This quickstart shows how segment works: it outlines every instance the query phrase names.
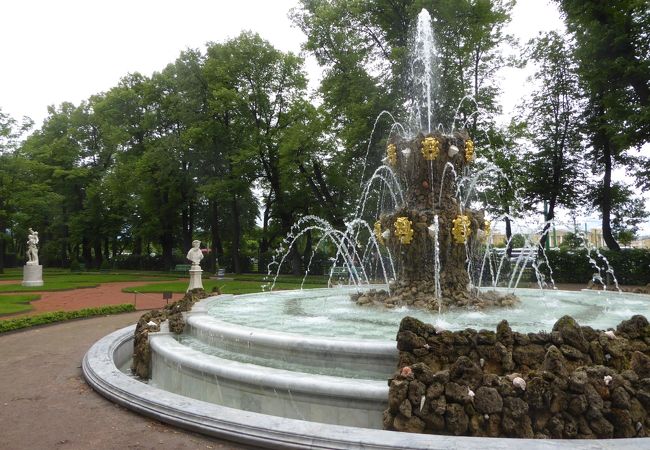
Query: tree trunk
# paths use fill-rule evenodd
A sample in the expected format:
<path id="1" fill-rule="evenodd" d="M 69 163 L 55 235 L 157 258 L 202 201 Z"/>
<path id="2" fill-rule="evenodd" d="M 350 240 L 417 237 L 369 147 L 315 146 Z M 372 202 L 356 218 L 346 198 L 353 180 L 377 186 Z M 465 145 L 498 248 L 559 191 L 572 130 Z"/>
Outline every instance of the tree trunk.
<path id="1" fill-rule="evenodd" d="M 112 241 L 112 255 L 114 263 L 113 264 L 115 267 L 115 261 L 118 254 L 119 253 L 118 248 L 118 241 L 117 237 L 114 237 Z"/>
<path id="2" fill-rule="evenodd" d="M 87 237 L 83 237 L 82 240 L 82 258 L 86 268 L 88 268 L 92 267 L 92 256 L 90 243 Z"/>
<path id="3" fill-rule="evenodd" d="M 554 211 L 556 204 L 557 199 L 556 196 L 551 196 L 547 213 L 545 217 L 546 224 L 543 229 L 542 235 L 539 243 L 540 247 L 540 253 L 545 249 L 546 243 L 549 238 L 549 231 L 551 226 L 551 222 L 554 218 Z"/>
<path id="4" fill-rule="evenodd" d="M 109 241 L 108 237 L 105 237 L 104 240 L 104 257 L 107 262 L 110 260 L 110 250 Z"/>
<path id="5" fill-rule="evenodd" d="M 219 227 L 219 212 L 217 200 L 210 200 L 211 216 L 211 263 L 215 274 L 219 267 L 219 261 L 223 256 L 223 247 Z"/>
<path id="6" fill-rule="evenodd" d="M 306 240 L 305 249 L 303 253 L 303 258 L 305 262 L 305 264 L 308 264 L 311 258 L 313 251 L 313 239 L 312 234 L 310 230 L 309 230 L 305 233 L 306 237 Z"/>
<path id="7" fill-rule="evenodd" d="M 233 235 L 231 249 L 231 255 L 233 267 L 233 272 L 237 274 L 241 274 L 240 249 L 241 231 L 239 207 L 236 194 L 233 194 L 231 203 L 231 207 L 233 220 Z"/>
<path id="8" fill-rule="evenodd" d="M 292 271 L 293 276 L 302 276 L 302 259 L 297 247 L 297 242 L 290 248 L 290 256 Z"/>
<path id="9" fill-rule="evenodd" d="M 5 244 L 4 233 L 0 232 L 0 274 L 4 273 L 4 268 L 5 264 L 4 259 L 5 261 Z"/>
<path id="10" fill-rule="evenodd" d="M 505 223 L 506 239 L 507 245 L 506 249 L 506 253 L 508 257 L 512 257 L 512 244 L 511 239 L 512 235 L 511 222 L 509 215 L 506 215 L 505 218 Z M 508 214 L 509 214 L 509 207 L 508 209 Z"/>
<path id="11" fill-rule="evenodd" d="M 138 256 L 142 255 L 142 239 L 139 235 L 134 238 L 133 249 L 133 254 Z"/>
<path id="12" fill-rule="evenodd" d="M 94 267 L 99 269 L 101 266 L 103 260 L 102 247 L 102 243 L 100 239 L 96 239 L 94 242 Z"/>
<path id="13" fill-rule="evenodd" d="M 172 269 L 173 263 L 173 235 L 171 231 L 167 231 L 163 233 L 162 232 L 160 240 L 162 248 L 162 257 L 164 269 L 168 271 Z"/>
<path id="14" fill-rule="evenodd" d="M 603 157 L 605 165 L 604 178 L 603 176 L 602 209 L 602 228 L 603 238 L 608 248 L 612 250 L 619 251 L 621 250 L 619 245 L 613 236 L 611 227 L 612 189 L 611 183 L 612 161 L 612 156 L 611 141 L 608 136 L 604 136 L 603 149 Z"/>
<path id="15" fill-rule="evenodd" d="M 258 273 L 266 273 L 268 269 L 269 259 L 268 250 L 269 252 L 270 243 L 268 235 L 268 225 L 270 218 L 270 207 L 272 202 L 267 198 L 265 209 L 263 215 L 263 221 L 262 238 L 259 245 L 259 254 Z"/>
<path id="16" fill-rule="evenodd" d="M 192 246 L 192 232 L 190 222 L 190 208 L 186 207 L 182 209 L 181 219 L 182 218 L 183 247 L 184 251 L 185 249 L 189 250 Z"/>

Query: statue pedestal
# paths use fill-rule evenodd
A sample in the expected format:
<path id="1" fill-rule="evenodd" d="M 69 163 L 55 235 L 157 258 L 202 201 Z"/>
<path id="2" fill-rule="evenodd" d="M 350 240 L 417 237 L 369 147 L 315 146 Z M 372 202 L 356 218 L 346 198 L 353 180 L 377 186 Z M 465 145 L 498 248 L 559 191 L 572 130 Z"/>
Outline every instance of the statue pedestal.
<path id="1" fill-rule="evenodd" d="M 23 268 L 23 277 L 22 286 L 28 287 L 35 286 L 43 286 L 42 272 L 43 266 L 34 264 L 26 264 Z"/>
<path id="2" fill-rule="evenodd" d="M 190 276 L 190 281 L 189 286 L 187 290 L 188 292 L 194 289 L 198 288 L 203 289 L 201 274 L 202 274 L 202 270 L 198 264 L 196 265 L 193 264 L 189 270 Z"/>

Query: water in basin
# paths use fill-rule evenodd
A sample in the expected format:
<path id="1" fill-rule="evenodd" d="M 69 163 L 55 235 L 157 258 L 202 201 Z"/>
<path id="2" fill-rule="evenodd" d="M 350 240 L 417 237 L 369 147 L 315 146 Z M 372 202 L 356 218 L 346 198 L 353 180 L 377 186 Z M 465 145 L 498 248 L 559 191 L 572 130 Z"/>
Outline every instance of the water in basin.
<path id="1" fill-rule="evenodd" d="M 588 325 L 598 329 L 611 328 L 635 314 L 650 316 L 650 296 L 609 291 L 572 291 L 524 289 L 517 289 L 516 293 L 522 302 L 515 307 L 484 310 L 453 309 L 439 313 L 406 308 L 388 309 L 358 306 L 350 300 L 350 293 L 356 292 L 359 287 L 343 288 L 269 292 L 244 295 L 223 299 L 215 298 L 208 307 L 209 313 L 220 320 L 249 327 L 314 336 L 332 337 L 346 339 L 394 340 L 400 320 L 407 315 L 415 317 L 425 322 L 439 325 L 446 329 L 455 330 L 468 328 L 493 330 L 501 320 L 506 319 L 514 331 L 527 332 L 550 331 L 554 323 L 563 315 L 571 315 L 582 325 Z"/>

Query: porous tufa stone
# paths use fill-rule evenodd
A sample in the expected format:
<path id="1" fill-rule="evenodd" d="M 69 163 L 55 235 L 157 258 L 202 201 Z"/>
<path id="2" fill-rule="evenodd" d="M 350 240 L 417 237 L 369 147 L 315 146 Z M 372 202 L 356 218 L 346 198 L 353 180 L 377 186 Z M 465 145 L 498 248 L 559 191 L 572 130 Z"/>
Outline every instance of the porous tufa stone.
<path id="1" fill-rule="evenodd" d="M 616 340 L 608 339 L 602 331 L 579 325 L 567 316 L 560 321 L 557 332 L 524 334 L 512 331 L 506 322 L 500 323 L 496 331 L 470 329 L 437 333 L 432 324 L 425 324 L 411 317 L 403 318 L 398 335 L 399 367 L 411 367 L 412 375 L 403 378 L 398 371 L 390 383 L 388 420 L 384 419 L 384 426 L 388 429 L 450 435 L 549 439 L 597 439 L 646 437 L 650 416 L 650 329 L 645 318 L 640 316 L 622 323 L 616 330 Z M 581 346 L 587 341 L 587 352 L 583 352 L 566 342 Z M 609 361 L 604 358 L 604 353 L 611 354 Z"/>

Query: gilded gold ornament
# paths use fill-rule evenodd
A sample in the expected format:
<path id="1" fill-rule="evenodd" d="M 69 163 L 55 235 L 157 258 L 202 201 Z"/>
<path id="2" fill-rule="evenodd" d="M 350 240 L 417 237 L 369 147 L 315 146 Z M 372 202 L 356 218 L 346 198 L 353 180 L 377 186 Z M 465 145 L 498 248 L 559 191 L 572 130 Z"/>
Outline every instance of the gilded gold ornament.
<path id="1" fill-rule="evenodd" d="M 402 244 L 410 244 L 412 240 L 414 232 L 412 228 L 412 222 L 406 217 L 400 217 L 396 219 L 394 224 L 395 228 L 395 233 L 398 238 Z"/>
<path id="2" fill-rule="evenodd" d="M 440 150 L 440 142 L 435 138 L 430 136 L 425 138 L 422 142 L 421 151 L 423 156 L 425 160 L 431 161 L 438 157 Z"/>
<path id="3" fill-rule="evenodd" d="M 473 141 L 471 139 L 467 139 L 465 142 L 465 158 L 467 162 L 471 162 L 474 158 L 475 153 Z"/>
<path id="4" fill-rule="evenodd" d="M 384 239 L 382 235 L 381 221 L 377 220 L 374 225 L 374 234 L 376 239 L 379 244 L 385 245 Z"/>
<path id="5" fill-rule="evenodd" d="M 395 166 L 397 162 L 397 148 L 395 144 L 392 143 L 387 145 L 387 159 L 389 163 L 391 166 Z"/>
<path id="6" fill-rule="evenodd" d="M 453 224 L 452 233 L 454 240 L 457 244 L 465 244 L 467 241 L 471 232 L 471 222 L 468 216 L 464 215 L 460 215 L 451 221 Z"/>

